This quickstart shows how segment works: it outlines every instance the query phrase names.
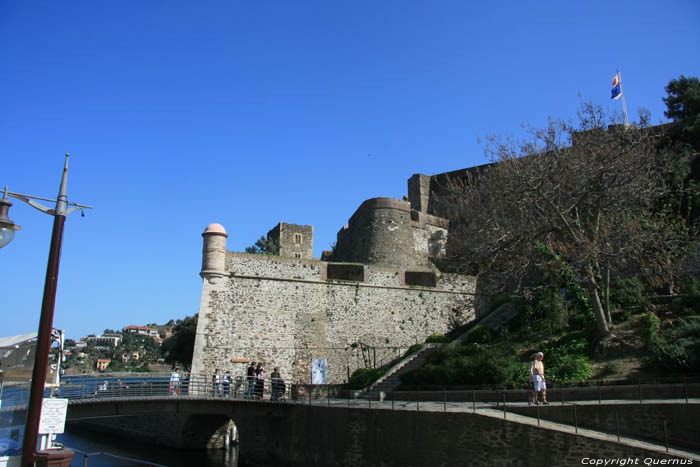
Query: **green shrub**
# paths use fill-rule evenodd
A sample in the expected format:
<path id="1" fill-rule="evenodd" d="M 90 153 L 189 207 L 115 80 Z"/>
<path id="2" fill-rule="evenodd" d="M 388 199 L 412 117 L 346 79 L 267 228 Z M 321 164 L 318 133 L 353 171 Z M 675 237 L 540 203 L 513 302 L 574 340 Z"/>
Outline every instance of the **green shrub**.
<path id="1" fill-rule="evenodd" d="M 700 340 L 700 322 L 696 321 L 686 321 L 679 318 L 678 323 L 679 325 L 676 327 L 675 332 L 676 337 L 681 338 L 690 338 L 694 340 Z"/>
<path id="2" fill-rule="evenodd" d="M 359 368 L 354 371 L 350 377 L 349 381 L 349 385 L 354 388 L 363 388 L 368 386 L 372 384 L 384 374 L 384 370 L 371 368 Z"/>
<path id="3" fill-rule="evenodd" d="M 640 278 L 635 276 L 627 279 L 622 279 L 614 281 L 611 287 L 610 293 L 611 301 L 621 307 L 645 307 L 650 304 L 649 298 L 646 293 L 644 284 Z"/>
<path id="4" fill-rule="evenodd" d="M 683 304 L 692 310 L 700 313 L 700 280 L 694 278 L 682 287 L 683 292 L 686 296 L 683 300 Z"/>
<path id="5" fill-rule="evenodd" d="M 591 346 L 588 333 L 581 330 L 567 333 L 560 336 L 543 347 L 543 352 L 545 355 L 545 373 L 550 378 L 560 381 L 580 381 L 591 377 L 593 372 L 592 363 L 590 358 Z"/>
<path id="6" fill-rule="evenodd" d="M 404 357 L 416 352 L 422 348 L 423 346 L 423 344 L 414 344 L 409 347 L 404 355 Z"/>
<path id="7" fill-rule="evenodd" d="M 425 343 L 449 343 L 450 339 L 446 336 L 444 334 L 440 334 L 436 333 L 437 334 L 431 334 L 427 339 L 426 337 Z"/>
<path id="8" fill-rule="evenodd" d="M 453 379 L 450 375 L 448 367 L 441 365 L 436 365 L 428 364 L 423 367 L 401 374 L 400 379 L 402 384 L 418 386 L 423 385 L 449 385 L 453 384 Z"/>
<path id="9" fill-rule="evenodd" d="M 497 355 L 491 352 L 484 352 L 470 357 L 463 357 L 456 361 L 455 370 L 456 384 L 474 384 L 478 385 L 489 384 L 506 384 L 512 382 L 516 369 L 517 362 L 513 359 Z"/>
<path id="10" fill-rule="evenodd" d="M 645 366 L 656 369 L 674 372 L 687 370 L 690 368 L 690 364 L 687 352 L 682 346 L 675 344 L 663 344 L 655 347 L 653 351 L 653 355 L 644 361 Z"/>
<path id="11" fill-rule="evenodd" d="M 645 346 L 647 349 L 651 349 L 659 344 L 660 319 L 653 313 L 647 313 L 642 316 L 639 324 L 641 336 Z"/>
<path id="12" fill-rule="evenodd" d="M 469 356 L 477 354 L 483 351 L 483 349 L 481 345 L 477 343 L 467 343 L 454 347 L 455 353 L 460 356 Z"/>
<path id="13" fill-rule="evenodd" d="M 468 340 L 474 343 L 483 344 L 492 341 L 496 335 L 496 332 L 490 328 L 482 325 L 476 325 L 468 335 Z"/>
<path id="14" fill-rule="evenodd" d="M 559 381 L 567 382 L 574 381 L 581 381 L 590 378 L 593 373 L 592 363 L 589 357 L 584 355 L 569 354 L 566 354 L 555 360 L 555 363 L 549 365 L 549 369 L 545 371 L 549 376 Z"/>

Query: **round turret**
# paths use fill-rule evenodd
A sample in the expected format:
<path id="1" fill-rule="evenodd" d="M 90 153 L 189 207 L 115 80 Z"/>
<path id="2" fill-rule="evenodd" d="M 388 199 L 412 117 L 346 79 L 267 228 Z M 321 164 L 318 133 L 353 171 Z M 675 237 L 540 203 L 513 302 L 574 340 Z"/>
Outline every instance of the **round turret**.
<path id="1" fill-rule="evenodd" d="M 217 223 L 213 223 L 208 225 L 202 234 L 203 238 L 203 249 L 202 268 L 200 276 L 210 278 L 214 276 L 221 276 L 225 275 L 226 239 L 228 236 L 223 226 Z"/>

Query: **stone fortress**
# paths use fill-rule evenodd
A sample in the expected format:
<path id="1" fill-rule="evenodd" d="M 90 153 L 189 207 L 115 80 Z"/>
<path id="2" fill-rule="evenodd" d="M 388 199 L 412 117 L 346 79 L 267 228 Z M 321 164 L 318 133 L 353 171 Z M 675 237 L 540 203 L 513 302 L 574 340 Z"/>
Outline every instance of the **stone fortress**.
<path id="1" fill-rule="evenodd" d="M 261 255 L 226 251 L 226 230 L 219 224 L 210 224 L 203 233 L 202 290 L 192 367 L 193 375 L 211 375 L 216 368 L 222 371 L 230 370 L 234 376 L 244 375 L 245 361 L 263 362 L 268 373 L 278 365 L 284 379 L 291 383 L 312 383 L 312 359 L 325 359 L 327 384 L 344 383 L 356 368 L 388 363 L 411 345 L 423 342 L 432 333 L 445 333 L 476 318 L 476 277 L 441 272 L 434 263 L 445 254 L 450 221 L 437 215 L 439 205 L 435 198 L 446 175 L 430 176 L 417 174 L 408 179 L 408 196 L 401 200 L 390 198 L 375 198 L 364 201 L 338 234 L 334 251 L 324 251 L 322 260 L 313 258 L 313 227 L 281 223 L 268 232 L 268 239 L 274 239 L 279 246 L 279 255 Z"/>

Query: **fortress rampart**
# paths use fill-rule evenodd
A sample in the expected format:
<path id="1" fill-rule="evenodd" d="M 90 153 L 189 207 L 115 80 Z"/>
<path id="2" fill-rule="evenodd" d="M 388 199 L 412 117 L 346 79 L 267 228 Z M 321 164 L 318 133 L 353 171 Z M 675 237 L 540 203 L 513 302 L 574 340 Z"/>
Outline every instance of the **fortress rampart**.
<path id="1" fill-rule="evenodd" d="M 338 232 L 336 248 L 332 256 L 333 261 L 341 261 L 388 265 L 396 267 L 432 269 L 432 259 L 443 254 L 447 238 L 448 220 L 411 209 L 411 202 L 390 198 L 374 198 L 364 202 L 351 217 L 347 225 Z"/>
<path id="2" fill-rule="evenodd" d="M 230 370 L 235 377 L 245 372 L 241 361 L 263 362 L 268 370 L 279 365 L 285 380 L 310 383 L 312 359 L 326 359 L 328 383 L 343 383 L 356 368 L 367 366 L 363 349 L 372 348 L 372 364 L 388 363 L 409 346 L 423 342 L 430 334 L 447 332 L 476 318 L 476 277 L 441 273 L 432 263 L 444 255 L 448 238 L 449 220 L 444 217 L 450 210 L 441 208 L 440 189 L 450 189 L 445 180 L 464 171 L 432 176 L 417 174 L 408 180 L 408 199 L 375 198 L 364 201 L 338 234 L 335 249 L 321 261 L 313 259 L 313 227 L 281 223 L 267 234 L 279 244 L 279 256 L 271 256 L 226 252 L 226 231 L 220 224 L 210 224 L 204 233 L 202 277 L 203 284 L 192 369 L 194 374 L 210 374 L 217 368 L 223 372 Z"/>
<path id="3" fill-rule="evenodd" d="M 451 327 L 474 320 L 475 278 L 467 276 L 434 273 L 434 287 L 411 284 L 425 282 L 423 275 L 417 280 L 410 269 L 338 263 L 272 256 L 224 252 L 224 271 L 201 271 L 204 279 L 192 369 L 193 374 L 210 374 L 217 368 L 224 372 L 229 369 L 234 376 L 243 374 L 244 364 L 232 363 L 232 359 L 262 361 L 268 370 L 275 366 L 281 367 L 283 377 L 289 381 L 311 382 L 311 359 L 327 359 L 327 383 L 342 383 L 356 368 L 365 366 L 360 344 L 374 347 L 377 363 L 387 363 L 412 344 L 424 341 L 431 333 L 447 333 Z M 212 252 L 206 243 L 221 236 L 204 235 L 204 252 Z M 218 258 L 208 260 L 221 264 L 221 250 L 215 250 Z"/>

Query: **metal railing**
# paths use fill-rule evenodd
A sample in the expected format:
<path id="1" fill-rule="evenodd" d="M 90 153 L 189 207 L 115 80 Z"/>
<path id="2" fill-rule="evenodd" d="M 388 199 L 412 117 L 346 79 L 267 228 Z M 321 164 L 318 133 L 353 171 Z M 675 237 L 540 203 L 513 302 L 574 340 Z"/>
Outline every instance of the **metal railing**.
<path id="1" fill-rule="evenodd" d="M 76 454 L 83 456 L 83 467 L 88 467 L 88 461 L 90 457 L 104 456 L 114 460 L 119 463 L 124 463 L 124 465 L 141 465 L 157 467 L 168 467 L 164 465 L 152 462 L 146 461 L 120 456 L 107 452 L 97 452 L 87 453 L 71 447 L 65 446 Z"/>
<path id="2" fill-rule="evenodd" d="M 173 397 L 226 398 L 259 401 L 295 401 L 311 399 L 357 399 L 370 400 L 432 401 L 465 402 L 492 403 L 499 405 L 505 400 L 510 403 L 527 402 L 531 390 L 526 384 L 505 386 L 489 385 L 455 387 L 425 386 L 411 390 L 397 390 L 386 393 L 374 389 L 360 394 L 359 390 L 346 389 L 345 385 L 309 385 L 301 383 L 290 384 L 282 379 L 250 380 L 240 376 L 234 378 L 229 382 L 214 383 L 209 376 L 182 375 L 179 380 L 171 382 L 168 374 L 143 376 L 122 376 L 106 375 L 99 377 L 76 376 L 64 378 L 59 388 L 46 389 L 45 397 L 53 396 L 76 400 L 102 398 L 125 398 Z M 693 398 L 700 398 L 700 376 L 687 377 L 640 379 L 633 383 L 626 381 L 599 380 L 566 383 L 557 381 L 547 381 L 549 402 L 563 403 L 568 402 L 617 400 L 645 402 L 661 399 L 680 399 L 686 401 Z M 3 409 L 24 405 L 28 399 L 28 384 L 4 385 L 0 394 Z"/>

